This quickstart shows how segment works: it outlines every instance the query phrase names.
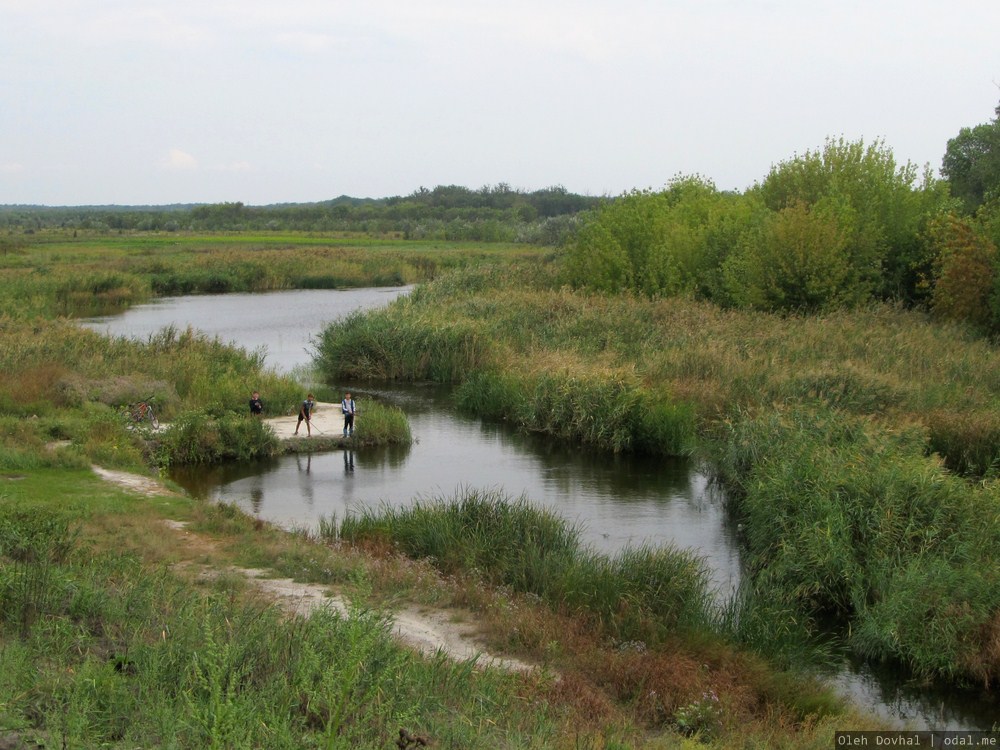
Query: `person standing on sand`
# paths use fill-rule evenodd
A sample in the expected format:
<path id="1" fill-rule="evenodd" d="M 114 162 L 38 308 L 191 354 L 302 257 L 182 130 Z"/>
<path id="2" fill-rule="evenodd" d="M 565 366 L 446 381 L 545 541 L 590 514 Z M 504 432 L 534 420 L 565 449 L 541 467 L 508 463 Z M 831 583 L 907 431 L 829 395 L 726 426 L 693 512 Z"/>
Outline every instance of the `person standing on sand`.
<path id="1" fill-rule="evenodd" d="M 353 436 L 354 426 L 354 420 L 356 412 L 356 405 L 349 391 L 345 396 L 342 402 L 342 411 L 344 415 L 343 437 Z"/>
<path id="2" fill-rule="evenodd" d="M 294 434 L 297 435 L 302 422 L 305 421 L 306 423 L 308 435 L 311 436 L 311 416 L 312 412 L 315 407 L 315 400 L 313 394 L 309 393 L 306 399 L 302 403 L 298 415 L 298 419 Z"/>
<path id="3" fill-rule="evenodd" d="M 256 416 L 261 416 L 263 411 L 263 404 L 260 398 L 260 395 L 258 391 L 254 391 L 249 402 L 249 407 L 251 415 Z"/>

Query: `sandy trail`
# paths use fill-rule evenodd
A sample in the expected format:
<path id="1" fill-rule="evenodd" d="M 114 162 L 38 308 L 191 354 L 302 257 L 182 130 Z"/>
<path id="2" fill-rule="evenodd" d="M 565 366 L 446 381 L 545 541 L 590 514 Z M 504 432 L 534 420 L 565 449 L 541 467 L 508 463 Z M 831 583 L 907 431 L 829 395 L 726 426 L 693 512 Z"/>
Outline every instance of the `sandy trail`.
<path id="1" fill-rule="evenodd" d="M 532 671 L 535 666 L 516 659 L 490 654 L 478 642 L 474 620 L 470 613 L 448 610 L 410 607 L 391 614 L 394 635 L 402 642 L 427 655 L 442 653 L 457 661 L 474 660 L 479 667 L 492 666 L 514 671 Z M 225 571 L 242 575 L 291 616 L 308 616 L 316 607 L 329 607 L 346 615 L 349 611 L 347 603 L 343 598 L 333 595 L 325 586 L 297 582 L 291 579 L 272 578 L 267 570 L 227 567 Z M 95 473 L 107 481 L 146 496 L 177 495 L 155 479 L 125 472 L 109 470 L 94 466 Z M 184 544 L 199 555 L 213 550 L 214 542 L 189 531 L 185 522 L 165 521 L 166 526 L 181 536 Z M 294 430 L 295 418 L 281 418 Z M 204 575 L 217 575 L 221 570 L 207 570 Z"/>
<path id="2" fill-rule="evenodd" d="M 343 415 L 339 403 L 316 402 L 311 419 L 312 435 L 317 436 L 322 436 L 326 438 L 342 438 L 343 432 Z M 309 433 L 304 421 L 299 428 L 299 434 L 295 436 L 295 430 L 298 425 L 297 415 L 265 418 L 264 422 L 272 428 L 279 439 L 289 439 L 295 437 L 306 437 Z"/>

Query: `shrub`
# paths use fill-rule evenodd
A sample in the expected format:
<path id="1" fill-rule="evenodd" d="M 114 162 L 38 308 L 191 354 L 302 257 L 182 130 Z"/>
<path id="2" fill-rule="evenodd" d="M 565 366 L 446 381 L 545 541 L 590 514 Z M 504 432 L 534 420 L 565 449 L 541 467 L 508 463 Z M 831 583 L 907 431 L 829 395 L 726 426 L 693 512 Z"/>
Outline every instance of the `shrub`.
<path id="1" fill-rule="evenodd" d="M 931 246 L 935 252 L 933 267 L 934 280 L 931 295 L 931 307 L 935 315 L 943 319 L 967 323 L 983 331 L 993 329 L 994 317 L 991 304 L 997 277 L 996 271 L 997 253 L 994 244 L 978 233 L 968 222 L 953 215 L 944 215 L 932 222 L 927 231 Z"/>
<path id="2" fill-rule="evenodd" d="M 729 297 L 737 306 L 768 310 L 813 310 L 849 303 L 857 303 L 867 297 L 869 289 L 852 264 L 849 251 L 849 231 L 828 203 L 819 203 L 812 207 L 803 202 L 795 202 L 768 217 L 755 233 L 743 237 L 739 251 L 729 257 L 723 268 L 724 283 Z"/>
<path id="3" fill-rule="evenodd" d="M 249 460 L 272 455 L 278 451 L 278 441 L 272 429 L 261 421 L 247 416 L 228 414 L 215 418 L 202 411 L 192 411 L 181 415 L 161 436 L 158 460 L 162 465 L 211 463 L 229 459 Z"/>

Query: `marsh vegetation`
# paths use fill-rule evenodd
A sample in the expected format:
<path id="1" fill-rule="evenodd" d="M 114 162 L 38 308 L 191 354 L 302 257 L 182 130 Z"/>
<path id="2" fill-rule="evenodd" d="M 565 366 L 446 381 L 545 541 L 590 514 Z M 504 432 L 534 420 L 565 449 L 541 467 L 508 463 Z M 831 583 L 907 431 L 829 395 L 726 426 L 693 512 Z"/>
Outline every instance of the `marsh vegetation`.
<path id="1" fill-rule="evenodd" d="M 0 719 L 4 728 L 47 744 L 198 747 L 385 747 L 405 729 L 454 747 L 829 747 L 835 728 L 875 728 L 802 673 L 816 630 L 835 622 L 855 652 L 948 684 L 994 686 L 1000 675 L 1000 499 L 997 487 L 1000 367 L 996 353 L 998 204 L 990 190 L 953 200 L 948 184 L 895 161 L 883 144 L 832 142 L 786 162 L 745 193 L 723 193 L 698 176 L 596 203 L 566 226 L 562 248 L 415 240 L 416 234 L 336 237 L 254 230 L 256 234 L 198 235 L 182 231 L 113 235 L 13 223 L 0 258 L 2 305 L 0 592 L 3 598 Z M 90 464 L 132 469 L 268 454 L 273 438 L 241 413 L 250 382 L 290 409 L 301 395 L 299 383 L 264 368 L 261 355 L 186 331 L 167 329 L 144 341 L 109 339 L 75 326 L 68 317 L 123 309 L 155 295 L 418 283 L 389 307 L 335 321 L 317 343 L 317 365 L 328 380 L 426 380 L 454 384 L 463 409 L 598 451 L 694 456 L 715 467 L 745 532 L 748 583 L 727 607 L 711 600 L 700 560 L 678 549 L 635 549 L 606 557 L 581 546 L 572 526 L 536 506 L 474 488 L 399 510 L 328 520 L 318 534 L 280 532 L 225 506 L 206 507 L 175 495 L 143 500 L 100 484 Z M 541 665 L 527 677 L 415 656 L 393 642 L 382 614 L 403 600 L 474 610 L 490 643 Z M 209 543 L 194 558 L 217 568 L 235 562 L 338 588 L 356 604 L 350 615 L 288 620 L 226 576 L 201 579 L 187 567 L 193 558 L 163 534 L 163 518 L 182 519 Z M 169 438 L 123 424 L 117 407 L 152 398 L 162 419 L 178 426 Z M 246 216 L 240 207 L 222 207 L 218 216 Z M 387 414 L 390 434 L 406 427 Z"/>

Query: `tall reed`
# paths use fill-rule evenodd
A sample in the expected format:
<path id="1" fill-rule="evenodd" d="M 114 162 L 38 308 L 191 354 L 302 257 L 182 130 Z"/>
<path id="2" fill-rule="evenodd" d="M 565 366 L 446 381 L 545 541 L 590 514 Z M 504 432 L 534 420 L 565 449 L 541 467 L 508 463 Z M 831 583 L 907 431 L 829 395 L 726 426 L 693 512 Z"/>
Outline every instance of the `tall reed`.
<path id="1" fill-rule="evenodd" d="M 1000 661 L 992 640 L 993 624 L 1000 610 L 1000 578 L 991 559 L 1000 542 L 1000 497 L 994 484 L 974 486 L 947 472 L 937 460 L 926 455 L 924 434 L 918 429 L 889 430 L 877 422 L 826 409 L 792 408 L 770 413 L 744 413 L 729 423 L 719 448 L 719 465 L 737 494 L 737 507 L 745 525 L 750 571 L 758 596 L 784 603 L 792 616 L 839 617 L 849 622 L 854 646 L 865 655 L 902 661 L 918 672 L 959 679 L 994 680 L 1000 677 Z"/>
<path id="2" fill-rule="evenodd" d="M 507 421 L 525 430 L 537 432 L 615 452 L 627 451 L 671 455 L 687 455 L 693 451 L 695 444 L 695 412 L 691 405 L 674 403 L 647 390 L 635 378 L 618 378 L 588 374 L 576 376 L 565 373 L 533 373 L 527 376 L 485 370 L 472 373 L 456 390 L 455 399 L 459 407 L 486 418 Z"/>
<path id="3" fill-rule="evenodd" d="M 932 431 L 931 449 L 940 452 L 951 468 L 973 477 L 984 476 L 1000 455 L 1000 447 L 988 437 L 1000 429 L 992 394 L 1000 385 L 1000 360 L 989 343 L 954 325 L 931 322 L 921 313 L 884 305 L 813 315 L 776 315 L 723 309 L 686 298 L 647 299 L 569 291 L 558 286 L 550 263 L 525 263 L 458 271 L 421 287 L 392 306 L 332 324 L 325 332 L 318 362 L 328 378 L 431 379 L 462 384 L 462 403 L 481 414 L 512 419 L 513 403 L 532 402 L 536 383 L 550 383 L 549 395 L 568 383 L 635 382 L 650 396 L 650 402 L 682 410 L 693 408 L 699 430 L 734 407 L 783 403 L 816 403 L 891 421 L 923 423 Z M 539 414 L 553 432 L 580 421 L 571 407 Z M 468 339 L 467 356 L 456 356 L 455 335 Z M 595 425 L 604 403 L 598 399 L 587 415 Z"/>
<path id="4" fill-rule="evenodd" d="M 1000 361 L 993 345 L 956 326 L 932 322 L 920 312 L 882 305 L 810 315 L 775 315 L 729 310 L 684 298 L 650 299 L 576 292 L 556 286 L 546 264 L 524 265 L 459 272 L 418 288 L 406 301 L 327 329 L 329 339 L 349 338 L 349 331 L 397 329 L 405 339 L 436 343 L 442 330 L 471 330 L 482 345 L 481 356 L 449 371 L 461 406 L 484 416 L 612 450 L 691 451 L 695 434 L 735 494 L 750 548 L 754 597 L 771 598 L 773 613 L 804 623 L 835 616 L 848 624 L 858 652 L 907 663 L 918 671 L 969 680 L 1000 677 L 1000 650 L 992 646 L 1000 619 L 1000 586 L 992 572 L 999 531 L 995 477 L 999 451 L 995 392 L 1000 386 Z M 365 366 L 351 373 L 359 377 L 432 378 L 403 342 L 366 349 Z M 930 603 L 955 575 L 962 580 L 936 609 Z M 746 620 L 743 633 L 766 639 L 767 631 Z M 328 372 L 338 373 L 333 357 L 322 361 Z"/>
<path id="5" fill-rule="evenodd" d="M 536 595 L 558 611 L 569 611 L 590 620 L 603 632 L 614 638 L 657 641 L 679 628 L 705 627 L 713 620 L 708 575 L 704 562 L 689 552 L 669 547 L 627 549 L 610 558 L 581 545 L 578 530 L 560 517 L 521 498 L 511 500 L 502 491 L 465 488 L 453 497 L 418 501 L 408 507 L 386 507 L 346 516 L 340 524 L 340 537 L 349 541 L 378 540 L 391 542 L 413 558 L 430 558 L 441 571 L 452 574 L 475 571 L 489 583 Z"/>

